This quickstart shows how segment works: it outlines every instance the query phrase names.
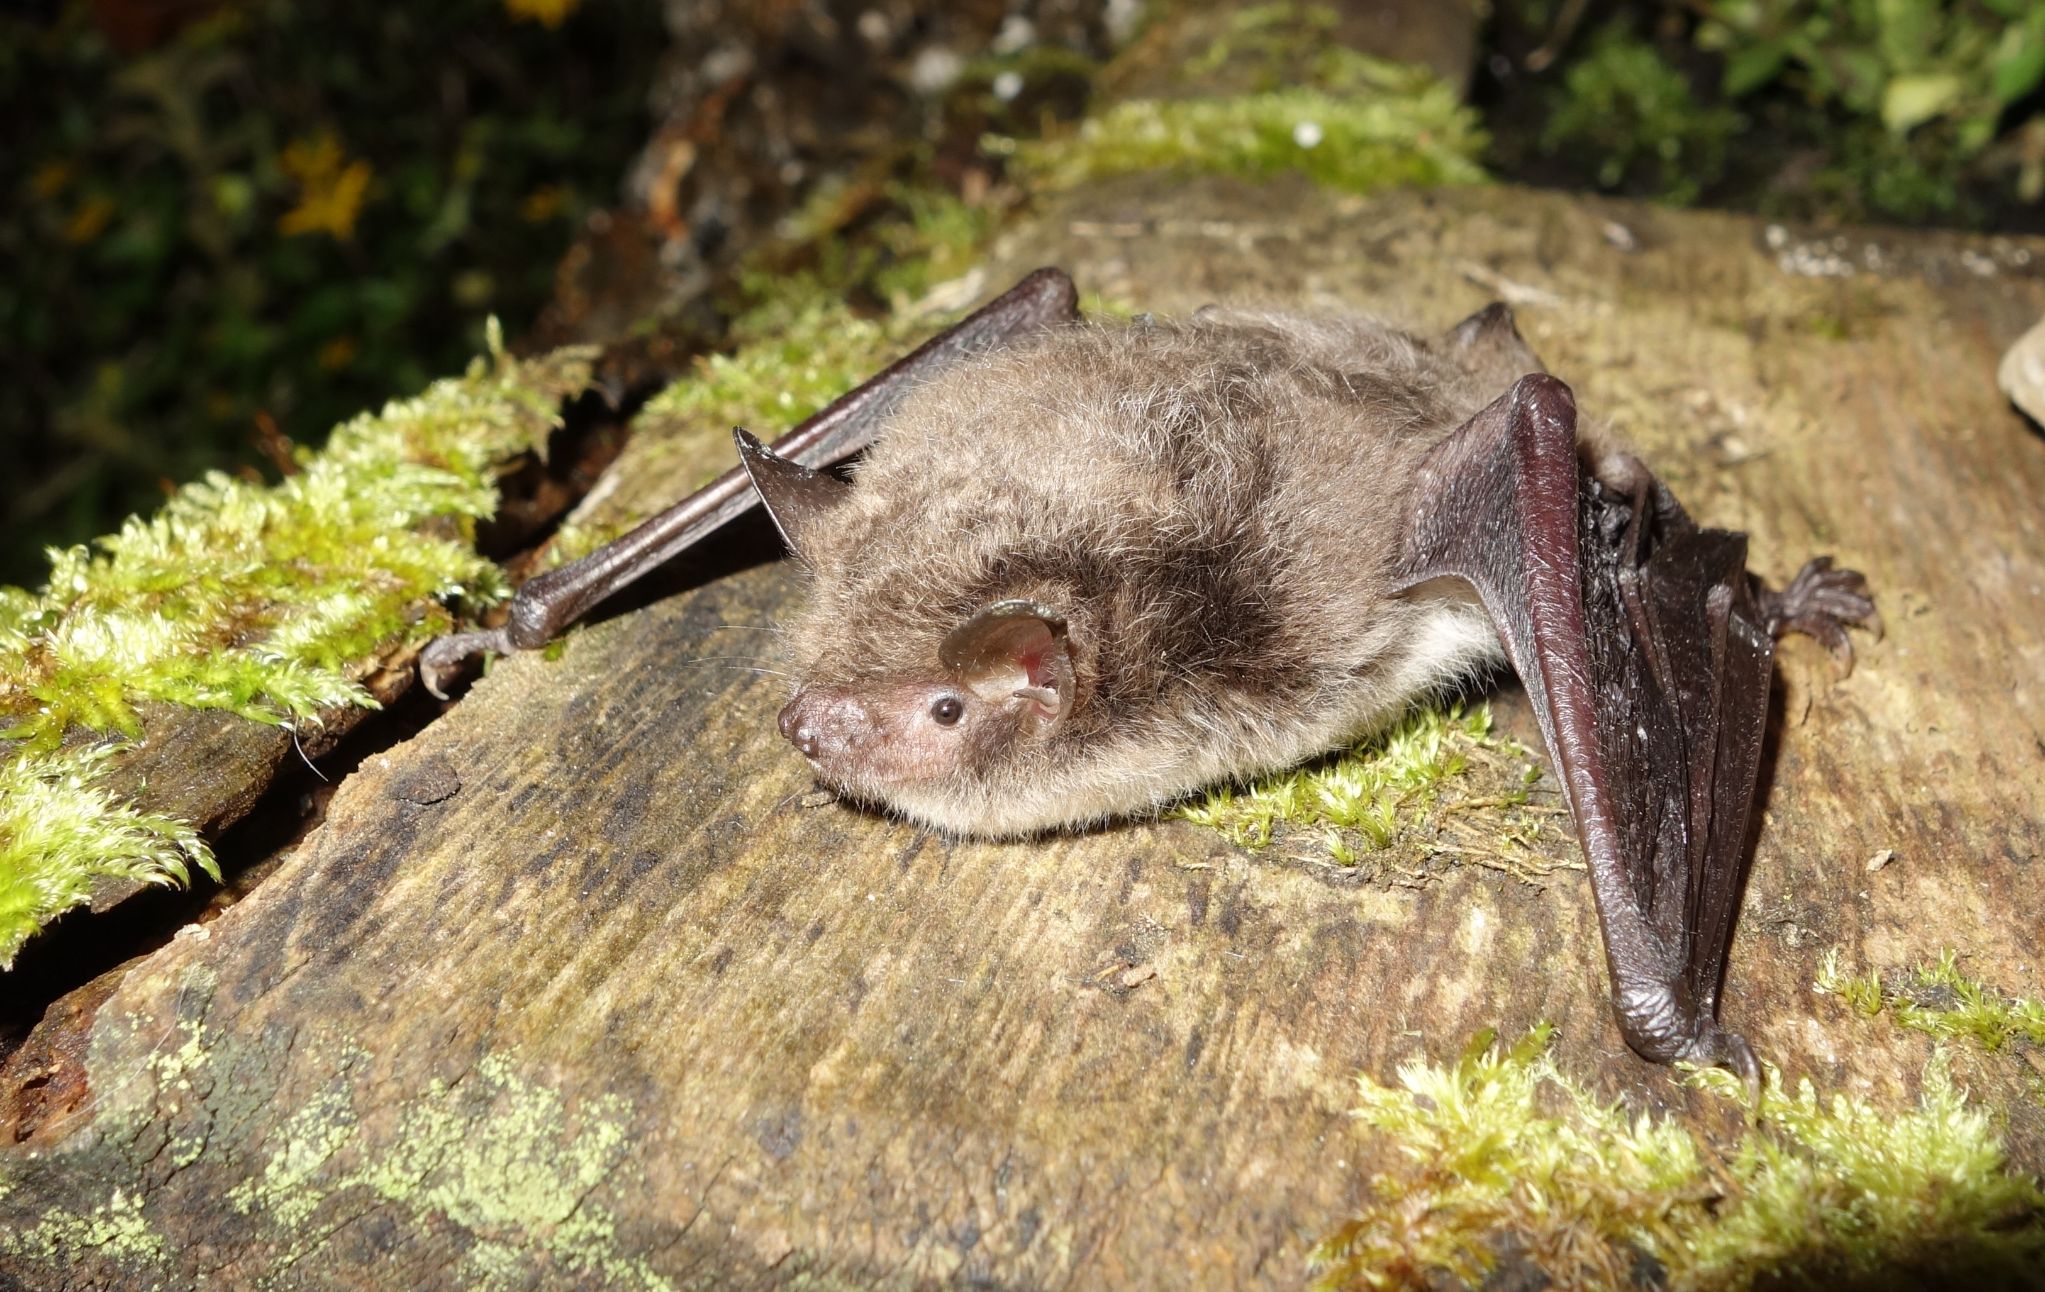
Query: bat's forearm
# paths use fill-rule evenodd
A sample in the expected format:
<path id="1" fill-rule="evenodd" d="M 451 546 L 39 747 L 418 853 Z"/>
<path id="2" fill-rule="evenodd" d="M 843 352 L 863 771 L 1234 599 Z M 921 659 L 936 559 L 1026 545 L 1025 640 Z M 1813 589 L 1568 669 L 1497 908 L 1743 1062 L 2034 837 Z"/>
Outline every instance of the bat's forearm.
<path id="1" fill-rule="evenodd" d="M 602 601 L 698 543 L 759 502 L 745 469 L 735 467 L 704 488 L 590 555 L 531 579 L 514 595 L 505 624 L 497 629 L 451 634 L 429 644 L 419 659 L 422 682 L 437 696 L 466 659 L 481 653 L 537 649 Z M 910 390 L 963 359 L 996 348 L 1034 330 L 1077 318 L 1077 293 L 1070 279 L 1057 269 L 1040 269 L 964 320 L 936 336 L 781 437 L 773 446 L 775 453 L 805 467 L 820 468 L 840 462 L 863 449 Z"/>

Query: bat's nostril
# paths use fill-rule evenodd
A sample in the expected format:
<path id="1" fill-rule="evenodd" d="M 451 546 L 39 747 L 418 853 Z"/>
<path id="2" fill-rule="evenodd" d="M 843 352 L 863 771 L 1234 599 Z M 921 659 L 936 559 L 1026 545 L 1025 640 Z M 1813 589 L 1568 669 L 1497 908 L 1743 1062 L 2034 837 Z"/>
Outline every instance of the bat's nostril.
<path id="1" fill-rule="evenodd" d="M 815 726 L 804 720 L 800 698 L 783 707 L 779 715 L 778 726 L 783 736 L 807 756 L 814 756 L 817 741 Z"/>

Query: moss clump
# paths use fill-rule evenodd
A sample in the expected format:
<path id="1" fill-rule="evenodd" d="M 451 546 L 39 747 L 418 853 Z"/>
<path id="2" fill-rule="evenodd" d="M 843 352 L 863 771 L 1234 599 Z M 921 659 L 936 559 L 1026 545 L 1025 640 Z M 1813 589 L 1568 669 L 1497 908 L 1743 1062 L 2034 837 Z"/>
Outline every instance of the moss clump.
<path id="1" fill-rule="evenodd" d="M 1088 119 L 1072 137 L 1012 145 L 1023 174 L 1038 187 L 1063 188 L 1096 178 L 1128 173 L 1219 174 L 1261 178 L 1292 171 L 1342 191 L 1365 192 L 1389 186 L 1479 183 L 1486 177 L 1475 159 L 1483 144 L 1474 118 L 1445 83 L 1396 64 L 1380 64 L 1383 93 L 1355 94 L 1308 88 L 1283 89 L 1223 99 L 1139 100 L 1122 103 Z"/>
<path id="2" fill-rule="evenodd" d="M 53 552 L 50 580 L 39 594 L 0 588 L 0 740 L 14 742 L 1 772 L 24 790 L 0 836 L 0 893 L 34 893 L 34 901 L 0 902 L 15 921 L 0 931 L 0 945 L 10 949 L 38 925 L 81 899 L 94 874 L 131 874 L 160 883 L 184 877 L 175 855 L 211 865 L 187 831 L 131 812 L 89 787 L 92 759 L 65 735 L 83 729 L 134 737 L 142 728 L 136 705 L 149 700 L 224 711 L 269 724 L 314 721 L 329 706 L 375 704 L 359 682 L 385 644 L 429 639 L 451 622 L 435 598 L 502 596 L 503 578 L 467 541 L 470 525 L 495 509 L 494 470 L 510 457 L 544 448 L 564 394 L 586 384 L 587 355 L 566 354 L 528 364 L 511 362 L 494 343 L 495 359 L 336 429 L 324 451 L 299 451 L 296 473 L 270 486 L 216 474 L 180 490 L 154 518 L 133 520 L 95 546 Z"/>
<path id="3" fill-rule="evenodd" d="M 1771 1070 L 1755 1120 L 1726 1153 L 1682 1127 L 1602 1104 L 1556 1068 L 1547 1050 L 1552 1030 L 1543 1024 L 1506 1049 L 1482 1033 L 1453 1065 L 1402 1064 L 1397 1089 L 1360 1077 L 1358 1118 L 1397 1146 L 1399 1164 L 1373 1180 L 1373 1204 L 1314 1251 L 1320 1289 L 1438 1287 L 1443 1276 L 1480 1284 L 1509 1249 L 1518 1252 L 1557 1286 L 1727 1288 L 1766 1286 L 1922 1286 L 1927 1278 L 1973 1276 L 1992 1286 L 2014 1286 L 2045 1257 L 2045 1191 L 2006 1167 L 2002 1146 L 1984 1111 L 1969 1107 L 1935 1055 L 1916 1108 L 1897 1111 L 1838 1094 L 1822 1101 L 1808 1080 L 1789 1095 Z M 1693 1079 L 1730 1103 L 1745 1098 L 1737 1078 L 1714 1070 Z"/>
<path id="4" fill-rule="evenodd" d="M 1469 753 L 1488 737 L 1492 718 L 1487 705 L 1471 713 L 1430 709 L 1415 713 L 1387 731 L 1326 762 L 1262 778 L 1241 791 L 1227 786 L 1179 810 L 1184 819 L 1222 831 L 1241 847 L 1268 846 L 1279 826 L 1329 826 L 1358 833 L 1373 847 L 1385 847 L 1396 832 L 1400 809 L 1410 803 L 1431 801 L 1445 783 L 1467 771 Z"/>
<path id="5" fill-rule="evenodd" d="M 2045 1049 L 2045 999 L 2002 996 L 1960 972 L 1954 950 L 1943 950 L 1936 965 L 1921 966 L 1886 985 L 1874 969 L 1861 978 L 1843 974 L 1836 949 L 1824 956 L 1816 989 L 1842 998 L 1860 1014 L 1872 1017 L 1886 1010 L 1897 1024 L 1946 1040 L 1965 1039 L 1994 1054 L 2016 1043 Z"/>
<path id="6" fill-rule="evenodd" d="M 613 473 L 628 481 L 618 495 L 592 499 L 599 507 L 580 509 L 559 529 L 546 554 L 553 565 L 581 557 L 714 478 L 736 462 L 730 439 L 731 427 L 742 426 L 771 441 L 881 369 L 921 337 L 942 327 L 951 316 L 900 313 L 878 320 L 860 316 L 840 297 L 808 277 L 789 286 L 785 297 L 768 296 L 734 326 L 735 349 L 697 358 L 691 372 L 654 395 L 638 414 L 628 460 Z"/>
<path id="7" fill-rule="evenodd" d="M 93 882 L 102 876 L 165 885 L 187 883 L 191 864 L 219 878 L 211 853 L 188 825 L 167 817 L 139 812 L 96 784 L 107 749 L 102 747 L 61 754 L 28 754 L 0 764 L 0 969 L 9 968 L 18 949 L 34 932 L 61 913 L 88 900 Z"/>
<path id="8" fill-rule="evenodd" d="M 731 426 L 746 426 L 770 437 L 806 418 L 877 371 L 888 348 L 902 339 L 908 323 L 878 321 L 857 315 L 840 300 L 814 295 L 768 327 L 748 326 L 747 335 L 734 351 L 698 358 L 693 373 L 655 395 L 643 411 L 645 415 L 705 422 L 727 432 Z"/>
<path id="9" fill-rule="evenodd" d="M 228 711 L 265 723 L 309 719 L 329 705 L 374 703 L 353 676 L 381 642 L 428 639 L 449 623 L 430 603 L 435 597 L 502 595 L 502 576 L 465 541 L 465 524 L 495 509 L 494 467 L 512 456 L 540 449 L 557 422 L 560 395 L 580 382 L 500 358 L 337 428 L 323 452 L 299 451 L 296 473 L 268 487 L 217 473 L 183 488 L 152 519 L 134 519 L 95 545 L 53 552 L 51 577 L 39 596 L 8 588 L 0 595 L 0 704 L 1 736 L 47 752 L 73 727 L 138 734 L 135 704 L 146 699 Z"/>
<path id="10" fill-rule="evenodd" d="M 1418 711 L 1384 732 L 1332 758 L 1255 781 L 1244 788 L 1224 787 L 1177 810 L 1182 819 L 1223 832 L 1238 847 L 1261 849 L 1280 842 L 1345 867 L 1366 863 L 1387 868 L 1407 881 L 1424 878 L 1426 873 L 1401 863 L 1400 853 L 1463 859 L 1530 879 L 1576 862 L 1553 862 L 1532 848 L 1545 820 L 1560 809 L 1529 805 L 1529 791 L 1540 775 L 1529 751 L 1515 742 L 1492 738 L 1489 705 L 1466 712 L 1459 706 Z M 1478 807 L 1513 809 L 1513 816 L 1481 833 L 1460 825 L 1451 814 Z"/>
<path id="11" fill-rule="evenodd" d="M 1339 15 L 1327 6 L 1280 3 L 1246 7 L 1229 18 L 1221 34 L 1184 65 L 1195 79 L 1212 79 L 1225 68 L 1231 81 L 1256 87 L 1240 95 L 1131 99 L 1088 117 L 1075 133 L 1026 142 L 1000 138 L 987 140 L 990 151 L 1011 152 L 1030 188 L 1063 188 L 1096 178 L 1129 173 L 1220 174 L 1258 178 L 1294 171 L 1331 188 L 1360 193 L 1388 186 L 1478 183 L 1487 178 L 1477 160 L 1486 143 L 1475 112 L 1463 105 L 1456 89 L 1427 69 L 1371 58 L 1339 43 Z"/>

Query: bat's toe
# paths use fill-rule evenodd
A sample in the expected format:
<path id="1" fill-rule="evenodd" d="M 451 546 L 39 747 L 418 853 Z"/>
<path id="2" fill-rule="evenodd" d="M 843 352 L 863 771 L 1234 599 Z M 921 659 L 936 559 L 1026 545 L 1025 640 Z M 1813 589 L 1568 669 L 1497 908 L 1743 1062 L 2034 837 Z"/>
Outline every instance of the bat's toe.
<path id="1" fill-rule="evenodd" d="M 1835 568 L 1831 556 L 1819 556 L 1809 561 L 1782 591 L 1762 590 L 1758 599 L 1770 633 L 1777 638 L 1794 631 L 1815 638 L 1828 649 L 1839 663 L 1843 673 L 1850 673 L 1854 662 L 1854 648 L 1846 630 L 1851 626 L 1868 630 L 1879 641 L 1883 633 L 1883 624 L 1864 575 L 1855 570 Z"/>
<path id="2" fill-rule="evenodd" d="M 447 700 L 447 686 L 461 675 L 467 660 L 489 651 L 503 652 L 509 649 L 500 630 L 454 633 L 433 640 L 421 651 L 418 662 L 418 674 L 427 691 L 438 699 Z"/>

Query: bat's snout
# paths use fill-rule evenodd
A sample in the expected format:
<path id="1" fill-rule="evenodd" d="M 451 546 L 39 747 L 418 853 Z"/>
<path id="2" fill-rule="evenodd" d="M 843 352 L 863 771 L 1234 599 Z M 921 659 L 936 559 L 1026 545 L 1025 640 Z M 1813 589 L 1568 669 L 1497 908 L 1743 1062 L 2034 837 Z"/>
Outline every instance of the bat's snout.
<path id="1" fill-rule="evenodd" d="M 864 704 L 848 695 L 802 688 L 780 712 L 778 723 L 782 735 L 813 763 L 827 763 L 864 745 L 874 729 L 872 718 Z"/>

